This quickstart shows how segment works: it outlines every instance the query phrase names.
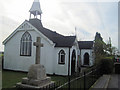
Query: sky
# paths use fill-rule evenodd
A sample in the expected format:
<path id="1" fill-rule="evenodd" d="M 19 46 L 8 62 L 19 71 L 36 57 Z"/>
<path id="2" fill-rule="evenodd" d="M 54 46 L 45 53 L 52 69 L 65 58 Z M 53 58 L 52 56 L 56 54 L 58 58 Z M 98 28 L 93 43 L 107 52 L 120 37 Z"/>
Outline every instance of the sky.
<path id="1" fill-rule="evenodd" d="M 99 32 L 103 38 L 105 42 L 108 42 L 109 37 L 111 37 L 112 42 L 113 46 L 119 47 L 118 46 L 118 0 L 39 0 L 41 5 L 42 13 L 43 11 L 42 18 L 42 22 L 43 26 L 47 28 L 57 32 L 64 35 L 76 35 L 78 40 L 85 41 L 87 41 L 94 40 L 94 39 L 96 32 Z M 29 20 L 29 15 L 30 15 L 29 11 L 31 7 L 34 0 L 0 0 L 0 51 L 2 51 L 4 50 L 4 46 L 2 44 L 3 41 L 20 25 L 26 20 Z"/>

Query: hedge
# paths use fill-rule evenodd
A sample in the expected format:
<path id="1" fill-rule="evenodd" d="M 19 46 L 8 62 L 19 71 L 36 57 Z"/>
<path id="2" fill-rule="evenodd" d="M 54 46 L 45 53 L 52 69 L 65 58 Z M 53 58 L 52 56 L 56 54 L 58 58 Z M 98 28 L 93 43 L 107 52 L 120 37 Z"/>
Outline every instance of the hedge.
<path id="1" fill-rule="evenodd" d="M 114 64 L 114 60 L 109 58 L 105 58 L 103 59 L 102 59 L 100 63 L 101 67 L 101 73 L 106 74 L 111 74 L 113 72 Z"/>

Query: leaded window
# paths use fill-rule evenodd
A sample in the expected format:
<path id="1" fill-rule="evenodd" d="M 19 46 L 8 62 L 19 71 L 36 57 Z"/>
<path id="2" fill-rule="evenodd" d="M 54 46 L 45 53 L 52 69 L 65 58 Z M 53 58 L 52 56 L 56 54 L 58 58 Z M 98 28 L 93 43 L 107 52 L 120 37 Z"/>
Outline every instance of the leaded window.
<path id="1" fill-rule="evenodd" d="M 60 50 L 59 55 L 58 65 L 59 64 L 65 64 L 65 54 L 64 50 Z"/>
<path id="2" fill-rule="evenodd" d="M 32 45 L 32 38 L 29 32 L 26 31 L 22 36 L 21 40 L 20 51 L 20 55 L 23 56 L 31 56 L 32 49 L 31 51 Z"/>

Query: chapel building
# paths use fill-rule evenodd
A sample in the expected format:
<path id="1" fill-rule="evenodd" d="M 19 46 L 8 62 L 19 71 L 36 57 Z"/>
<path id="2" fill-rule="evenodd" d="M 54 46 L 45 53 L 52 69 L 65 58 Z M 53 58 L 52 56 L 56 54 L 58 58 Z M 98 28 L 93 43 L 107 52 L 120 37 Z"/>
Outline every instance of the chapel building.
<path id="1" fill-rule="evenodd" d="M 4 69 L 12 70 L 17 71 L 23 71 L 27 72 L 29 68 L 32 64 L 35 64 L 36 48 L 33 44 L 35 41 L 36 43 L 36 38 L 39 37 L 41 38 L 41 42 L 43 45 L 43 47 L 41 47 L 40 54 L 40 64 L 44 65 L 46 70 L 47 75 L 48 74 L 67 75 L 68 75 L 68 70 L 70 70 L 70 75 L 71 75 L 78 71 L 78 67 L 79 69 L 82 63 L 83 66 L 83 60 L 81 64 L 80 61 L 81 59 L 83 56 L 82 52 L 86 52 L 81 50 L 84 49 L 80 47 L 82 46 L 81 42 L 78 42 L 76 36 L 65 36 L 46 28 L 42 25 L 41 17 L 42 11 L 41 9 L 39 0 L 34 0 L 34 1 L 30 10 L 29 9 L 30 15 L 30 16 L 29 20 L 25 20 L 14 32 L 3 41 L 4 46 Z M 91 64 L 92 57 L 90 56 L 90 61 L 85 61 L 84 64 L 91 66 L 93 65 L 93 63 Z M 90 50 L 88 50 L 86 55 L 92 55 L 92 51 Z M 92 47 L 91 47 L 87 49 L 92 49 Z M 89 60 L 88 57 L 87 60 Z M 33 19 L 32 17 L 33 15 Z M 82 57 L 81 56 L 82 53 Z"/>

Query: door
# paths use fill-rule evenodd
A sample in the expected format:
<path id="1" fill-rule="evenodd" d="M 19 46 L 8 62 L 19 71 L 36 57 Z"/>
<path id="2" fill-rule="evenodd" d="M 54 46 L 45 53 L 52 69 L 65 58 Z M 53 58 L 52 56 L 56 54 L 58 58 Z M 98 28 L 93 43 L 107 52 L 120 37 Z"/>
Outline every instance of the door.
<path id="1" fill-rule="evenodd" d="M 72 51 L 72 52 L 71 65 L 71 74 L 72 76 L 75 72 L 75 68 L 76 56 L 75 50 Z"/>
<path id="2" fill-rule="evenodd" d="M 84 55 L 84 65 L 89 65 L 89 55 L 90 54 L 86 53 Z"/>

